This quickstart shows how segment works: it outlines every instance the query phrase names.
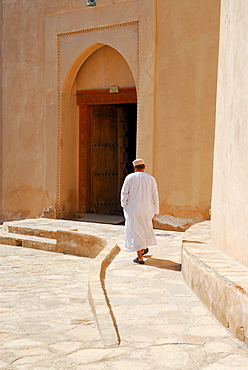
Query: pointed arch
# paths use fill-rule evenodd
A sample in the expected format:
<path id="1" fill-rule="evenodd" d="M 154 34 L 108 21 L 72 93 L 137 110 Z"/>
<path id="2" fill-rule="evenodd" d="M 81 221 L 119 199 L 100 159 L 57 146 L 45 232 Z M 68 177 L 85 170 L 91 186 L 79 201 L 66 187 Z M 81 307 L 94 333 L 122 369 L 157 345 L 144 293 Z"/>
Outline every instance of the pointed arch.
<path id="1" fill-rule="evenodd" d="M 79 187 L 83 184 L 80 166 L 83 158 L 79 159 L 80 147 L 79 141 L 82 136 L 79 126 L 79 110 L 76 99 L 77 91 L 77 77 L 80 70 L 93 55 L 106 46 L 116 51 L 125 62 L 127 68 L 133 77 L 133 73 L 125 58 L 121 54 L 119 51 L 107 44 L 95 43 L 87 48 L 79 54 L 71 65 L 67 72 L 62 86 L 61 97 L 61 115 L 60 130 L 59 134 L 60 138 L 58 143 L 59 147 L 58 164 L 57 164 L 59 176 L 56 180 L 60 183 L 57 189 L 57 209 L 60 209 L 60 217 L 66 217 L 70 214 L 82 210 L 82 200 L 80 197 L 80 193 L 82 198 L 82 192 L 79 191 Z M 131 82 L 135 85 L 134 76 Z M 106 73 L 106 65 L 102 73 Z M 110 74 L 111 67 L 108 72 Z"/>

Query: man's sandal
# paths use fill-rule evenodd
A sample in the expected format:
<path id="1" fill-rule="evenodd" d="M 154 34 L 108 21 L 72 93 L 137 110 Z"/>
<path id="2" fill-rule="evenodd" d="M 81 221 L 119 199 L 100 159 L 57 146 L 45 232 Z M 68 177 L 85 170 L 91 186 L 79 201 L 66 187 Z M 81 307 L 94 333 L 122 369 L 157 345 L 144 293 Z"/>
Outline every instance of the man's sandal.
<path id="1" fill-rule="evenodd" d="M 147 247 L 142 254 L 143 255 L 147 254 L 149 251 L 149 249 Z"/>
<path id="2" fill-rule="evenodd" d="M 146 263 L 143 261 L 139 261 L 138 258 L 138 257 L 133 260 L 134 263 L 142 264 Z"/>

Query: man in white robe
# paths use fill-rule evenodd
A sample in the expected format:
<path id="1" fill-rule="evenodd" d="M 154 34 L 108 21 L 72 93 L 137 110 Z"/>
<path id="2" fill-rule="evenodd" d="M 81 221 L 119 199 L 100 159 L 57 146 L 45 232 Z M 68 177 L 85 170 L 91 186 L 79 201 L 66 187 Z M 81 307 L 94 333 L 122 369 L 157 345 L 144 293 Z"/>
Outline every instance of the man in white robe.
<path id="1" fill-rule="evenodd" d="M 144 264 L 143 257 L 148 251 L 148 246 L 156 245 L 157 243 L 153 229 L 152 218 L 159 213 L 159 207 L 158 194 L 156 180 L 150 175 L 144 172 L 145 170 L 145 164 L 143 159 L 137 159 L 133 161 L 134 173 L 130 174 L 126 177 L 121 190 L 121 204 L 123 208 L 125 220 L 125 233 L 124 250 L 131 252 L 137 251 L 137 257 L 133 261 L 139 264 Z"/>

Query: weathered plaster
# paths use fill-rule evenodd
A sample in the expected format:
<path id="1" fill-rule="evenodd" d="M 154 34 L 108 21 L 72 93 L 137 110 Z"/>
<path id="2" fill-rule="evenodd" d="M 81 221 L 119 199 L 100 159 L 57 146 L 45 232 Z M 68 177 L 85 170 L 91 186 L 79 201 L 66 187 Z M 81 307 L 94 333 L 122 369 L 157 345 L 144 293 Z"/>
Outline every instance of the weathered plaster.
<path id="1" fill-rule="evenodd" d="M 39 214 L 44 194 L 44 183 L 43 179 L 44 165 L 44 131 L 43 126 L 44 112 L 43 51 L 41 47 L 41 39 L 43 31 L 43 25 L 40 21 L 41 14 L 38 10 L 42 7 L 27 2 L 17 2 L 13 5 L 3 1 L 3 16 L 2 49 L 4 57 L 3 64 L 2 87 L 2 133 L 3 137 L 2 148 L 2 219 L 13 217 L 17 214 L 26 215 L 27 207 L 30 214 Z M 28 190 L 22 194 L 19 190 L 23 187 Z M 30 195 L 28 189 L 33 189 Z M 15 203 L 11 200 L 16 199 Z M 25 203 L 27 199 L 29 203 Z"/>

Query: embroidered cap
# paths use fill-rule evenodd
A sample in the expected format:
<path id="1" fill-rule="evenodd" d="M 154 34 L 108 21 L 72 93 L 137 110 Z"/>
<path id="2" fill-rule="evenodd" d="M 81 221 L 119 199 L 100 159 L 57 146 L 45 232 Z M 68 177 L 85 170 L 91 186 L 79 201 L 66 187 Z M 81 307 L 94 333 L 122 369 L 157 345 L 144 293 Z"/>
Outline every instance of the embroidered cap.
<path id="1" fill-rule="evenodd" d="M 136 159 L 132 162 L 134 167 L 138 165 L 145 165 L 145 163 L 143 159 Z"/>

